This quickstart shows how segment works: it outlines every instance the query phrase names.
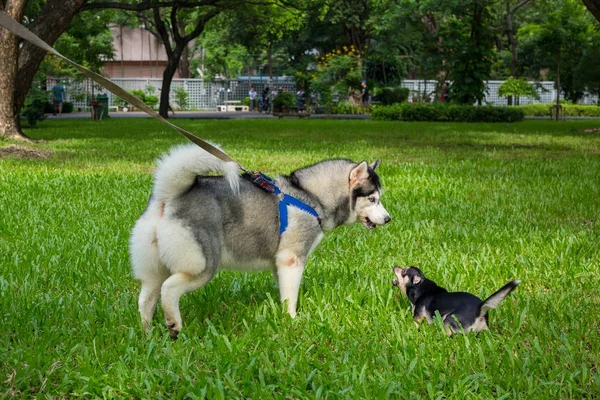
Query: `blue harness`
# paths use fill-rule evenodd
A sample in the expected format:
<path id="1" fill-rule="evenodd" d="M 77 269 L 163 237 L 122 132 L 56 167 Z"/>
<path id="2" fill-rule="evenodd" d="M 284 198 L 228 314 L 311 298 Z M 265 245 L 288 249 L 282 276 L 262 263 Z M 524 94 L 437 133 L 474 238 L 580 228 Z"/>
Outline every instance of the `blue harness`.
<path id="1" fill-rule="evenodd" d="M 279 201 L 278 205 L 280 218 L 280 236 L 286 231 L 288 224 L 288 206 L 293 206 L 317 218 L 317 219 L 320 224 L 320 219 L 318 213 L 311 207 L 297 198 L 281 192 L 273 179 L 259 172 L 254 172 L 250 174 L 251 181 L 266 191 L 274 194 L 278 197 Z"/>

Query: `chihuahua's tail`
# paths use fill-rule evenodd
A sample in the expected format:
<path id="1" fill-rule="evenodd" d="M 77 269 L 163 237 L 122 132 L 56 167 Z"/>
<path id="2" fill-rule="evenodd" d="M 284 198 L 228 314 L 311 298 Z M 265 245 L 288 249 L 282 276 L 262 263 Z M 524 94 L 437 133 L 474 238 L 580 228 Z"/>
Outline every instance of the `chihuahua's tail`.
<path id="1" fill-rule="evenodd" d="M 487 314 L 490 309 L 496 309 L 501 302 L 520 284 L 520 280 L 513 280 L 505 285 L 500 289 L 486 299 L 482 303 L 479 307 L 478 317 L 481 317 Z"/>

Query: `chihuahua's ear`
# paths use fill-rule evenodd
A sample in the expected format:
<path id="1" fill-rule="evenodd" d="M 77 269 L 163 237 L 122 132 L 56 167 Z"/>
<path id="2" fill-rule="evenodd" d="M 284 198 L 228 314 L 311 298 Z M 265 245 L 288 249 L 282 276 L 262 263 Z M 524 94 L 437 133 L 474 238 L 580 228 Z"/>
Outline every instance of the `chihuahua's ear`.
<path id="1" fill-rule="evenodd" d="M 414 286 L 418 286 L 422 281 L 422 279 L 419 275 L 415 275 L 414 277 L 413 275 L 412 283 Z"/>

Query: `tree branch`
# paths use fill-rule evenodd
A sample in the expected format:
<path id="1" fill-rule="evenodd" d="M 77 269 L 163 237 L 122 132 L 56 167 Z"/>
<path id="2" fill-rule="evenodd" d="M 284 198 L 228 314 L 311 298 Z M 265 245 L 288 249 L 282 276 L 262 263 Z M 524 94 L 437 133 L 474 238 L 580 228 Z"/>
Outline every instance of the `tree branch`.
<path id="1" fill-rule="evenodd" d="M 81 7 L 80 11 L 85 11 L 95 9 L 118 9 L 132 11 L 144 11 L 166 7 L 192 8 L 201 6 L 212 5 L 218 2 L 218 0 L 205 0 L 203 1 L 191 1 L 183 2 L 179 1 L 151 2 L 146 2 L 146 1 L 133 4 L 118 2 L 114 2 L 108 1 L 87 3 Z"/>
<path id="2" fill-rule="evenodd" d="M 522 0 L 514 6 L 514 7 L 510 12 L 511 15 L 514 15 L 519 8 L 526 5 L 532 1 L 534 0 Z"/>
<path id="3" fill-rule="evenodd" d="M 174 5 L 171 9 L 170 17 L 171 25 L 171 29 L 174 39 L 175 43 L 178 43 L 181 39 L 181 37 L 179 31 L 179 25 L 177 21 L 177 13 L 178 7 Z"/>
<path id="4" fill-rule="evenodd" d="M 273 0 L 250 0 L 230 2 L 219 0 L 202 0 L 198 1 L 175 1 L 151 2 L 145 1 L 133 4 L 113 1 L 100 1 L 87 3 L 81 7 L 80 11 L 86 11 L 96 9 L 117 9 L 131 11 L 147 11 L 147 10 L 167 7 L 188 8 L 193 8 L 213 5 L 227 8 L 238 6 L 245 4 L 250 5 L 261 5 L 266 6 L 273 5 L 285 8 L 291 8 L 302 11 L 293 1 L 285 0 L 281 0 L 277 1 Z"/>
<path id="5" fill-rule="evenodd" d="M 153 8 L 154 23 L 156 28 L 158 32 L 162 39 L 168 58 L 169 59 L 173 58 L 174 55 L 169 36 L 164 23 L 161 18 L 160 12 L 160 8 Z"/>
<path id="6" fill-rule="evenodd" d="M 211 19 L 221 12 L 221 10 L 213 10 L 208 12 L 201 17 L 193 31 L 189 34 L 181 38 L 183 42 L 187 43 L 192 40 L 199 36 L 202 32 L 207 21 Z"/>

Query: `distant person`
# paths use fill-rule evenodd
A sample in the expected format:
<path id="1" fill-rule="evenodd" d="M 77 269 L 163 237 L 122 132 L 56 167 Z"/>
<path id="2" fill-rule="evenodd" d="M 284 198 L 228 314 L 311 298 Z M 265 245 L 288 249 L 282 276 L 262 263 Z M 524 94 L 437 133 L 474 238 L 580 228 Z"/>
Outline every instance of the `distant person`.
<path id="1" fill-rule="evenodd" d="M 54 109 L 53 115 L 57 115 L 61 116 L 62 112 L 64 97 L 65 87 L 60 82 L 53 86 L 51 90 Z"/>
<path id="2" fill-rule="evenodd" d="M 368 108 L 369 106 L 369 90 L 366 79 L 361 82 L 362 89 L 361 94 L 361 113 L 365 114 L 364 113 L 364 107 Z"/>
<path id="3" fill-rule="evenodd" d="M 448 103 L 449 101 L 449 86 L 448 82 L 445 82 L 443 86 L 441 99 L 439 100 L 444 103 Z"/>
<path id="4" fill-rule="evenodd" d="M 261 111 L 267 112 L 269 108 L 270 99 L 269 101 L 270 93 L 270 89 L 268 86 L 264 88 L 262 92 L 262 109 Z"/>
<path id="5" fill-rule="evenodd" d="M 256 105 L 256 100 L 257 92 L 256 92 L 254 87 L 251 87 L 249 92 L 250 104 L 250 111 L 255 111 Z"/>
<path id="6" fill-rule="evenodd" d="M 304 111 L 305 98 L 304 100 L 304 92 L 301 88 L 297 93 L 296 105 L 299 113 Z"/>

